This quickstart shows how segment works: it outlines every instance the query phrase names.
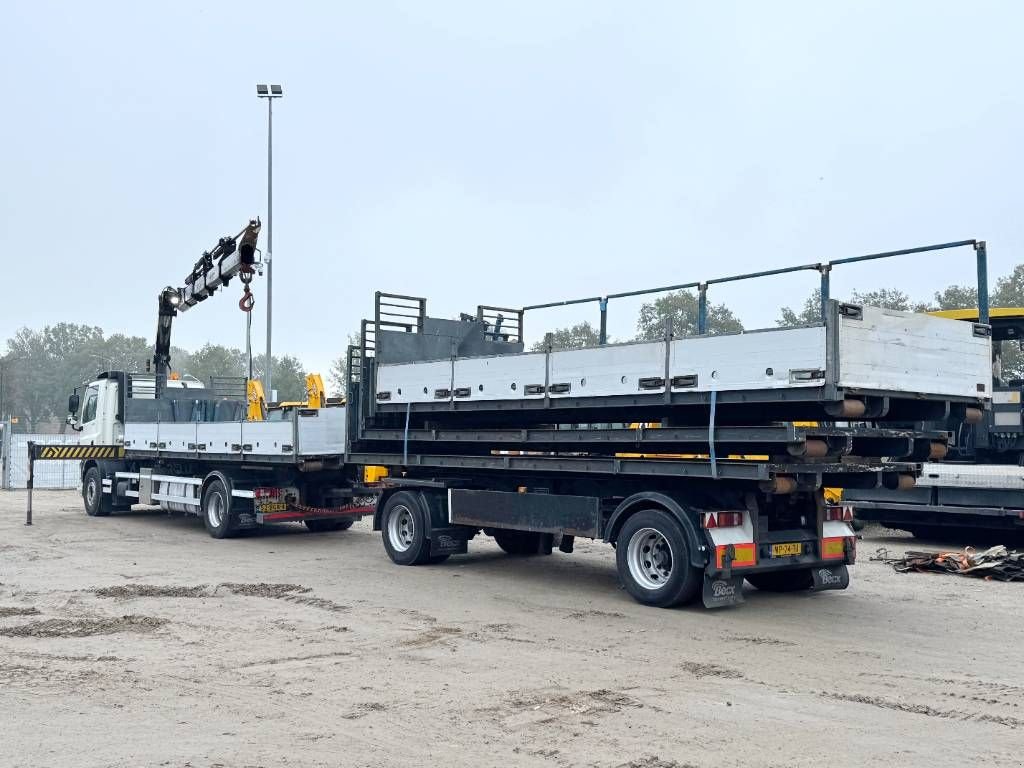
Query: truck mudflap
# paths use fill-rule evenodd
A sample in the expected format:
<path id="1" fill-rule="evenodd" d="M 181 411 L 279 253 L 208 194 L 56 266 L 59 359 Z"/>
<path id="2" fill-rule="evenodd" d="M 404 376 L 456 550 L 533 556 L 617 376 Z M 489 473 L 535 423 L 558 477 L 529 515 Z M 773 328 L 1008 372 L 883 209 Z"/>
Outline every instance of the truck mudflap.
<path id="1" fill-rule="evenodd" d="M 726 576 L 705 573 L 703 583 L 703 590 L 702 595 L 703 603 L 706 608 L 717 608 L 737 605 L 744 602 L 742 586 L 744 579 L 743 575 L 724 577 Z"/>
<path id="2" fill-rule="evenodd" d="M 840 565 L 818 566 L 811 570 L 813 581 L 812 591 L 835 590 L 846 589 L 850 583 L 849 571 L 845 563 Z"/>
<path id="3" fill-rule="evenodd" d="M 468 542 L 464 528 L 433 528 L 430 533 L 430 556 L 443 555 L 464 554 L 468 553 Z"/>

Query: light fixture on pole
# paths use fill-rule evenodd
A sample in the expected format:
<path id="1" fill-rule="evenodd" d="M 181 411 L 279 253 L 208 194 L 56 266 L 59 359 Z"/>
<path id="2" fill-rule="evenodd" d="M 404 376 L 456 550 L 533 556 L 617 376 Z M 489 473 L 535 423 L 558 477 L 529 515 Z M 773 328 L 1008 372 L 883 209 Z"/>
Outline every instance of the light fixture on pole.
<path id="1" fill-rule="evenodd" d="M 258 98 L 266 99 L 268 106 L 268 160 L 267 181 L 268 185 L 267 194 L 267 252 L 264 259 L 267 279 L 267 315 L 266 338 L 266 354 L 264 374 L 264 388 L 268 398 L 273 398 L 272 381 L 272 236 L 273 231 L 272 226 L 272 104 L 274 99 L 283 97 L 283 91 L 281 85 L 277 84 L 257 84 L 256 88 Z"/>

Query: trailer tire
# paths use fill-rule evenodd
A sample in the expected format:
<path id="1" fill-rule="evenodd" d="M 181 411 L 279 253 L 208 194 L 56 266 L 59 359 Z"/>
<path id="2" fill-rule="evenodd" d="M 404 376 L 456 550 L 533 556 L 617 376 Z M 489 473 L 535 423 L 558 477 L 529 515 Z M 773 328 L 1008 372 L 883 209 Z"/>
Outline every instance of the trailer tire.
<path id="1" fill-rule="evenodd" d="M 381 516 L 381 530 L 384 547 L 391 561 L 399 565 L 420 565 L 430 562 L 430 542 L 426 535 L 426 516 L 421 504 L 419 495 L 408 491 L 401 491 L 388 498 Z"/>
<path id="2" fill-rule="evenodd" d="M 203 492 L 201 510 L 205 526 L 210 536 L 216 539 L 222 539 L 234 536 L 236 532 L 237 521 L 232 511 L 232 498 L 224 482 L 220 478 L 215 478 L 208 483 Z"/>
<path id="3" fill-rule="evenodd" d="M 691 565 L 689 548 L 682 527 L 674 517 L 661 509 L 645 509 L 632 514 L 622 526 L 616 544 L 616 559 L 619 576 L 624 587 L 639 603 L 667 608 L 691 602 L 698 594 L 702 581 L 701 570 Z"/>
<path id="4" fill-rule="evenodd" d="M 782 571 L 748 575 L 746 579 L 752 586 L 761 591 L 782 593 L 809 590 L 813 585 L 813 577 L 810 569 Z"/>
<path id="5" fill-rule="evenodd" d="M 498 529 L 493 531 L 493 537 L 500 548 L 510 556 L 550 555 L 552 550 L 550 535 L 545 541 L 544 534 L 535 532 L 505 529 Z"/>
<path id="6" fill-rule="evenodd" d="M 87 470 L 83 479 L 82 493 L 85 510 L 88 516 L 97 517 L 110 515 L 113 509 L 113 504 L 111 496 L 103 493 L 102 482 L 102 475 L 98 466 L 92 466 Z"/>
<path id="7" fill-rule="evenodd" d="M 317 533 L 344 530 L 350 529 L 356 520 L 353 518 L 342 518 L 338 519 L 309 519 L 302 521 L 310 532 Z"/>

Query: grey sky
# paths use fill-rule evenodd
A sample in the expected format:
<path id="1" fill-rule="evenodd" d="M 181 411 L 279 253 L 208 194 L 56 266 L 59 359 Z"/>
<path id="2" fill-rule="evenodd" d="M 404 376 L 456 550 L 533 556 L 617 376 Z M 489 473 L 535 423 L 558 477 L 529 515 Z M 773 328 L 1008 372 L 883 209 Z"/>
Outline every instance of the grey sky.
<path id="1" fill-rule="evenodd" d="M 5 2 L 0 60 L 4 73 L 0 151 L 0 336 L 66 319 L 153 338 L 157 290 L 180 282 L 201 251 L 265 210 L 265 106 L 253 93 L 256 81 L 281 82 L 287 95 L 275 108 L 275 353 L 295 353 L 310 370 L 324 370 L 371 307 L 374 289 L 425 295 L 432 310 L 447 317 L 485 303 L 515 305 L 636 288 L 873 251 L 972 237 L 989 239 L 992 273 L 1002 274 L 1023 257 L 1020 203 L 1024 7 L 1014 2 L 803 3 L 410 2 L 406 3 L 59 3 Z M 949 283 L 973 281 L 972 253 L 964 252 L 844 270 L 836 276 L 837 291 L 893 284 L 922 299 Z M 781 303 L 800 303 L 816 281 L 812 274 L 719 289 L 711 297 L 729 302 L 749 327 L 771 324 Z M 204 343 L 245 344 L 234 284 L 225 295 L 177 321 L 175 343 L 194 349 Z M 527 316 L 530 334 L 597 315 L 594 308 Z M 637 302 L 612 305 L 610 331 L 620 337 L 632 333 Z M 261 349 L 266 298 L 260 281 L 254 325 Z"/>

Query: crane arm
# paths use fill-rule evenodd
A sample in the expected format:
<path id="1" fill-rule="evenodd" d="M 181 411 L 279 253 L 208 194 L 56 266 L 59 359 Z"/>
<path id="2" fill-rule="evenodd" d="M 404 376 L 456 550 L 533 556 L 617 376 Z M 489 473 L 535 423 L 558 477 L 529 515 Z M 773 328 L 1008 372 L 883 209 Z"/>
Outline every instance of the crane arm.
<path id="1" fill-rule="evenodd" d="M 184 312 L 208 298 L 219 288 L 225 286 L 236 276 L 243 282 L 244 292 L 238 306 L 247 313 L 252 309 L 252 296 L 248 284 L 252 278 L 257 244 L 261 226 L 261 221 L 257 218 L 252 220 L 237 235 L 220 238 L 214 248 L 203 253 L 185 279 L 183 287 L 165 287 L 159 296 L 158 323 L 153 361 L 155 369 L 157 398 L 163 394 L 170 365 L 171 334 L 173 318 L 180 312 Z"/>

